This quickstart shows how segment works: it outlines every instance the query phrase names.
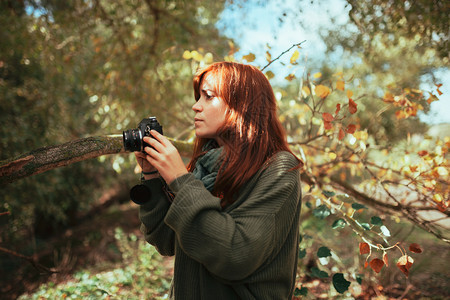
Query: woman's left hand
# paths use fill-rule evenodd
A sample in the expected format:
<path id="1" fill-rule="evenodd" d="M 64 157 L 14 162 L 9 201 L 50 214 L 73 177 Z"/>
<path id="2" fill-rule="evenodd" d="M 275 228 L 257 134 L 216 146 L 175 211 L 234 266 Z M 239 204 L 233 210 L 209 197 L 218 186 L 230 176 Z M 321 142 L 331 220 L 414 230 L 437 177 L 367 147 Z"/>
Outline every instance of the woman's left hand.
<path id="1" fill-rule="evenodd" d="M 173 180 L 182 175 L 188 173 L 187 169 L 181 158 L 181 157 L 178 151 L 168 139 L 155 130 L 151 130 L 150 134 L 155 138 L 145 137 L 144 136 L 143 140 L 152 147 L 145 147 L 145 151 L 148 155 L 146 157 L 147 161 L 156 168 L 167 183 L 170 184 Z"/>

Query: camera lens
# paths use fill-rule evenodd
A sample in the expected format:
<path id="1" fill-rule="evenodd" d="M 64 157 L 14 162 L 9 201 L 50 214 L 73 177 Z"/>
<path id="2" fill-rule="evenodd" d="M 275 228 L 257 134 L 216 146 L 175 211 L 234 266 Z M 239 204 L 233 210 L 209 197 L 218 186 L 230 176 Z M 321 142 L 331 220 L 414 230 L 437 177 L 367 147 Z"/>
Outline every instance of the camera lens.
<path id="1" fill-rule="evenodd" d="M 142 135 L 139 129 L 132 129 L 124 131 L 123 132 L 123 139 L 124 149 L 128 151 L 142 151 Z"/>

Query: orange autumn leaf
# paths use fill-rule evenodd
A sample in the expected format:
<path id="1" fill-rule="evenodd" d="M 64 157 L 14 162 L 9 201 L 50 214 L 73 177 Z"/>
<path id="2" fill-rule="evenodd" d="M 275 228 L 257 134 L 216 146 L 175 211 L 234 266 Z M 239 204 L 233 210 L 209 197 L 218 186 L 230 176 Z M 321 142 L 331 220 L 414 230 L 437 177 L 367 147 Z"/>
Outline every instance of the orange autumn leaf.
<path id="1" fill-rule="evenodd" d="M 338 139 L 341 140 L 345 137 L 345 133 L 342 128 L 339 130 L 339 132 Z"/>
<path id="2" fill-rule="evenodd" d="M 351 90 L 347 90 L 347 98 L 351 98 L 353 96 L 353 92 Z"/>
<path id="3" fill-rule="evenodd" d="M 327 130 L 329 130 L 333 128 L 332 124 L 333 123 L 324 121 L 324 128 Z"/>
<path id="4" fill-rule="evenodd" d="M 347 127 L 346 131 L 348 132 L 346 133 L 353 134 L 356 130 L 356 125 L 352 124 L 349 124 Z"/>
<path id="5" fill-rule="evenodd" d="M 405 254 L 406 255 L 401 256 L 398 261 L 397 263 L 397 267 L 408 277 L 409 273 L 409 270 L 414 262 L 414 260 L 409 256 Z"/>
<path id="6" fill-rule="evenodd" d="M 376 258 L 370 261 L 370 267 L 377 273 L 379 273 L 384 265 L 384 264 L 383 260 Z"/>
<path id="7" fill-rule="evenodd" d="M 413 243 L 409 246 L 409 250 L 414 253 L 422 253 L 422 250 L 419 244 L 415 243 Z"/>
<path id="8" fill-rule="evenodd" d="M 436 84 L 434 85 L 438 88 L 436 89 L 439 95 L 440 95 L 444 94 L 438 89 L 443 85 L 441 84 Z"/>
<path id="9" fill-rule="evenodd" d="M 359 243 L 360 255 L 366 254 L 370 253 L 370 247 L 368 243 Z"/>
<path id="10" fill-rule="evenodd" d="M 418 152 L 418 155 L 422 157 L 427 155 L 429 153 L 425 150 L 422 150 Z"/>
<path id="11" fill-rule="evenodd" d="M 337 116 L 340 111 L 341 107 L 341 105 L 339 102 L 336 106 L 335 116 Z"/>
<path id="12" fill-rule="evenodd" d="M 357 105 L 350 97 L 349 100 L 349 112 L 352 114 L 356 113 L 357 109 Z"/>
<path id="13" fill-rule="evenodd" d="M 369 264 L 367 263 L 369 262 L 365 261 L 364 268 L 367 268 Z"/>
<path id="14" fill-rule="evenodd" d="M 386 266 L 389 266 L 387 253 L 385 252 L 383 255 L 383 261 Z"/>
<path id="15" fill-rule="evenodd" d="M 323 112 L 322 117 L 325 122 L 331 122 L 335 119 L 334 118 L 330 113 L 324 113 Z"/>
<path id="16" fill-rule="evenodd" d="M 329 88 L 323 85 L 318 85 L 315 87 L 315 91 L 316 95 L 323 99 L 327 97 L 330 93 L 331 92 Z"/>
<path id="17" fill-rule="evenodd" d="M 343 91 L 345 90 L 345 81 L 341 80 L 338 80 L 336 83 L 336 89 Z"/>

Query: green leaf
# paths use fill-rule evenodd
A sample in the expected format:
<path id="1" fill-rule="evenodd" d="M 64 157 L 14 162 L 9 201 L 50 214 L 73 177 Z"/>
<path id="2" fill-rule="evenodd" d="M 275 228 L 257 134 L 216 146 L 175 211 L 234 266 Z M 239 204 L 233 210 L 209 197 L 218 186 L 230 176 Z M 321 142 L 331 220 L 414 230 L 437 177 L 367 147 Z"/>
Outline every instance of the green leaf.
<path id="1" fill-rule="evenodd" d="M 329 198 L 334 196 L 335 194 L 335 193 L 331 191 L 327 191 L 325 190 L 321 192 L 323 193 L 322 194 Z"/>
<path id="2" fill-rule="evenodd" d="M 360 223 L 361 226 L 366 230 L 370 230 L 371 228 L 370 224 L 366 223 Z"/>
<path id="3" fill-rule="evenodd" d="M 352 208 L 356 210 L 360 209 L 364 209 L 367 208 L 367 207 L 361 204 L 357 203 L 353 203 L 352 206 Z"/>
<path id="4" fill-rule="evenodd" d="M 305 205 L 309 208 L 313 207 L 311 206 L 313 205 L 309 202 L 306 202 Z"/>
<path id="5" fill-rule="evenodd" d="M 331 213 L 327 206 L 322 204 L 313 210 L 313 215 L 318 218 L 320 219 L 324 219 L 330 215 Z"/>
<path id="6" fill-rule="evenodd" d="M 381 226 L 383 225 L 382 220 L 382 219 L 377 216 L 373 216 L 370 221 L 371 223 L 372 224 L 376 226 Z"/>
<path id="7" fill-rule="evenodd" d="M 384 225 L 383 224 L 380 228 L 381 231 L 384 236 L 389 237 L 391 236 L 390 233 L 389 229 Z"/>
<path id="8" fill-rule="evenodd" d="M 316 267 L 312 267 L 314 268 L 311 268 L 312 275 L 319 278 L 325 278 L 329 277 L 328 273 L 325 272 L 320 270 Z"/>
<path id="9" fill-rule="evenodd" d="M 355 277 L 357 282 L 361 285 L 362 283 L 362 274 L 356 274 Z"/>
<path id="10" fill-rule="evenodd" d="M 299 259 L 301 259 L 305 257 L 306 255 L 306 249 L 299 249 L 298 256 Z"/>
<path id="11" fill-rule="evenodd" d="M 347 223 L 344 219 L 340 218 L 336 220 L 335 220 L 332 225 L 332 228 L 335 229 L 340 228 L 344 228 L 347 224 Z"/>
<path id="12" fill-rule="evenodd" d="M 326 257 L 331 256 L 331 254 L 330 249 L 324 246 L 323 246 L 319 248 L 317 252 L 317 256 L 320 257 Z"/>
<path id="13" fill-rule="evenodd" d="M 294 292 L 294 296 L 296 297 L 301 296 L 307 296 L 308 292 L 308 289 L 305 287 L 301 287 L 301 289 L 296 288 Z"/>
<path id="14" fill-rule="evenodd" d="M 333 285 L 336 290 L 337 291 L 342 294 L 346 291 L 347 291 L 349 286 L 350 286 L 350 282 L 345 279 L 342 273 L 337 273 L 333 275 L 332 279 Z"/>

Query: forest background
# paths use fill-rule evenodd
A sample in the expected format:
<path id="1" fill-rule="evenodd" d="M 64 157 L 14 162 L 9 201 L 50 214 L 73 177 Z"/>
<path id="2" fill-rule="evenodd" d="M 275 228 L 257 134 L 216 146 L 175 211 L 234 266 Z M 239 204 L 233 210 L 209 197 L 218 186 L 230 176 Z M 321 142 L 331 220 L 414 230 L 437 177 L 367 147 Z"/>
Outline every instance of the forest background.
<path id="1" fill-rule="evenodd" d="M 204 1 L 128 0 L 112 1 L 1 0 L 0 5 L 0 87 L 1 145 L 0 160 L 5 161 L 35 149 L 88 137 L 115 134 L 134 127 L 144 117 L 157 115 L 166 135 L 176 140 L 193 142 L 192 77 L 197 69 L 214 61 L 228 60 L 253 64 L 261 68 L 271 81 L 278 100 L 280 118 L 287 130 L 289 142 L 294 152 L 306 162 L 301 176 L 304 194 L 296 297 L 307 299 L 397 298 L 416 299 L 443 299 L 450 296 L 448 286 L 450 275 L 445 263 L 449 258 L 449 169 L 450 123 L 445 113 L 429 118 L 432 107 L 449 107 L 446 89 L 449 62 L 448 39 L 450 3 L 443 1 L 350 0 L 334 1 Z M 140 180 L 133 154 L 120 153 L 87 160 L 9 183 L 2 182 L 0 200 L 0 297 L 5 299 L 52 298 L 164 298 L 170 283 L 172 260 L 158 255 L 153 247 L 146 245 L 140 232 L 136 205 L 129 203 L 128 190 Z"/>

